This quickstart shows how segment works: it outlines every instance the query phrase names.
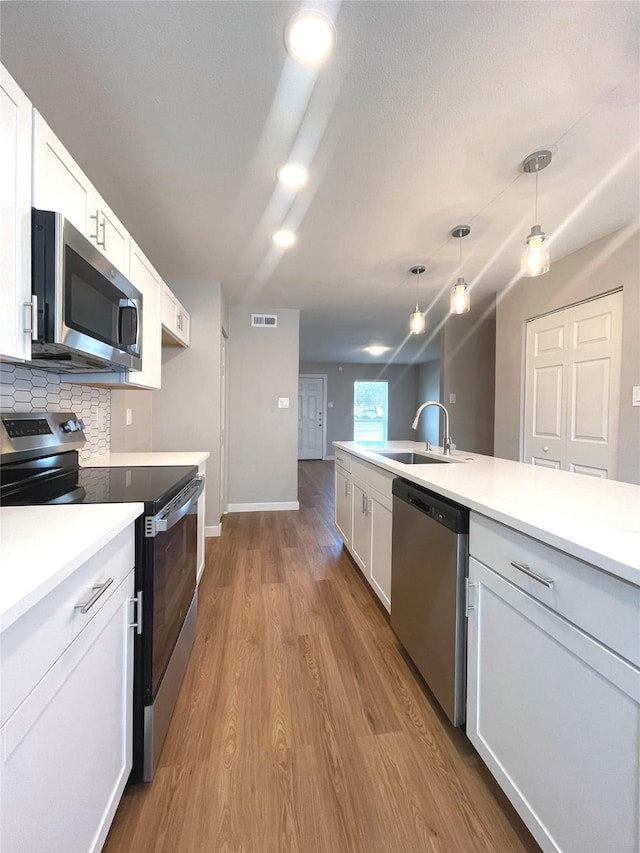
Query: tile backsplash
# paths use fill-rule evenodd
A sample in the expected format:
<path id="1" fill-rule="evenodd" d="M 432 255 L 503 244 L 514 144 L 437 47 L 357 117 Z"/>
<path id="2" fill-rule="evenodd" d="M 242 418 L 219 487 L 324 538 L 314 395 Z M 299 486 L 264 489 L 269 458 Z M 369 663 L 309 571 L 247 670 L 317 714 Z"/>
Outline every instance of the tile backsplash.
<path id="1" fill-rule="evenodd" d="M 61 375 L 24 365 L 0 363 L 0 410 L 4 412 L 53 411 L 68 411 L 73 412 L 84 421 L 87 443 L 80 453 L 81 460 L 93 455 L 110 452 L 111 390 L 64 382 Z"/>

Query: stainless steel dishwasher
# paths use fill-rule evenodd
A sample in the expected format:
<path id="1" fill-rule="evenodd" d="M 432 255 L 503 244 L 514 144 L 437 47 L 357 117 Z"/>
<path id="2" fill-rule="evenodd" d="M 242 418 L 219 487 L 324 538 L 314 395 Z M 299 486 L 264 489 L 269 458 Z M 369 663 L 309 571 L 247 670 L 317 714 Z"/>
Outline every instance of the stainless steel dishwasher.
<path id="1" fill-rule="evenodd" d="M 453 724 L 459 727 L 465 719 L 465 670 L 466 656 L 465 581 L 468 571 L 468 543 L 469 515 L 467 509 L 412 483 L 398 478 L 393 483 L 392 572 L 391 595 L 391 627 L 418 669 L 435 697 Z"/>

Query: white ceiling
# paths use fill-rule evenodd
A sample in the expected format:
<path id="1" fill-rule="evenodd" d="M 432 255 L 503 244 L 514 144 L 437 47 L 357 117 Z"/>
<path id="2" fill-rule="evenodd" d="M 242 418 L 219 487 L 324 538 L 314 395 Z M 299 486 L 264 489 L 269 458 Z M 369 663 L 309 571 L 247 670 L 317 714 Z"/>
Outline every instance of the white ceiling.
<path id="1" fill-rule="evenodd" d="M 429 306 L 428 329 L 435 330 L 446 319 L 449 287 L 457 274 L 458 243 L 447 236 L 454 225 L 470 222 L 473 232 L 463 243 L 465 277 L 473 283 L 472 311 L 517 278 L 520 245 L 533 222 L 534 178 L 519 172 L 523 157 L 541 147 L 553 147 L 554 161 L 540 176 L 540 224 L 553 237 L 551 257 L 557 259 L 639 217 L 639 4 L 628 2 L 492 2 L 370 2 L 314 3 L 334 16 L 339 39 L 334 58 L 318 73 L 297 65 L 284 53 L 284 24 L 301 4 L 266 0 L 225 2 L 5 2 L 0 3 L 2 60 L 168 281 L 188 280 L 201 287 L 221 279 L 230 303 L 300 308 L 302 360 L 372 361 L 360 348 L 370 343 L 402 345 L 417 287 L 408 267 L 421 261 L 429 268 L 421 283 L 421 308 Z M 292 155 L 311 166 L 311 183 L 296 197 L 275 187 L 275 169 Z M 408 341 L 395 356 L 402 363 L 436 356 L 427 336 Z M 271 247 L 270 234 L 284 224 L 298 230 L 298 245 L 284 253 Z M 535 278 L 519 286 L 536 287 Z"/>

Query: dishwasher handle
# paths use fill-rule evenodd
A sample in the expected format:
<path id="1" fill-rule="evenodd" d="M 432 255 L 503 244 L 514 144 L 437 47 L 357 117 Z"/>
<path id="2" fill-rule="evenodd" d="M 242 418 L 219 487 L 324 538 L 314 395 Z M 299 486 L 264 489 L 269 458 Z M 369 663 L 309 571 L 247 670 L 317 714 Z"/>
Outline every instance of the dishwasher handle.
<path id="1" fill-rule="evenodd" d="M 432 515 L 432 507 L 423 502 L 420 498 L 410 494 L 408 498 L 408 503 L 417 509 L 428 515 Z"/>

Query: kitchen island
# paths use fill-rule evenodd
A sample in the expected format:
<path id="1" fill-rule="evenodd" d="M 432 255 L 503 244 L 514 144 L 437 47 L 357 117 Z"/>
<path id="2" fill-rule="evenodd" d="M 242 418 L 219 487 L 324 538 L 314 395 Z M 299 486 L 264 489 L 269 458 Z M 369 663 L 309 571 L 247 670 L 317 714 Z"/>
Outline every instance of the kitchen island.
<path id="1" fill-rule="evenodd" d="M 466 603 L 459 602 L 467 621 L 466 734 L 544 851 L 637 851 L 640 846 L 640 548 L 640 488 L 634 485 L 547 469 L 455 450 L 446 462 L 439 448 L 427 453 L 422 442 L 395 442 L 376 446 L 337 441 L 335 476 L 336 526 L 362 574 L 388 610 L 394 609 L 391 597 L 393 509 L 391 482 L 398 476 L 470 509 Z M 436 464 L 406 464 L 383 455 L 402 451 L 424 454 Z M 428 573 L 430 542 L 420 543 L 426 558 L 421 570 Z"/>

